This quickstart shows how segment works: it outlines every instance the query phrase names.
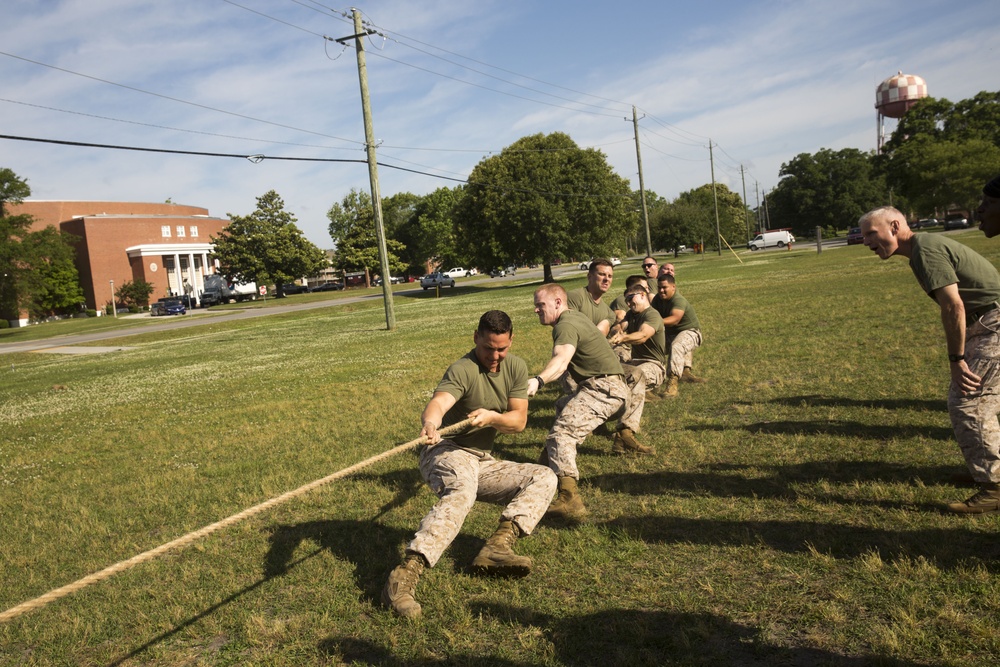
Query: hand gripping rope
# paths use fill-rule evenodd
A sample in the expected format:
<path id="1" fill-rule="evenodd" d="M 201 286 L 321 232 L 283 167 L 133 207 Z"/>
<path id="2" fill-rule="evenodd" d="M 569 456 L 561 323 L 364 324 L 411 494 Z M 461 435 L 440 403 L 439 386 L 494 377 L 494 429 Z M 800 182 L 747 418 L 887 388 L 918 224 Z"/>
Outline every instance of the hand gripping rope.
<path id="1" fill-rule="evenodd" d="M 320 479 L 273 498 L 145 552 L 84 577 L 74 582 L 52 590 L 32 600 L 27 601 L 0 613 L 0 623 L 13 619 L 28 611 L 40 608 L 51 602 L 168 552 L 188 545 L 205 536 L 241 521 L 338 479 L 342 478 L 385 459 L 424 443 L 424 437 L 419 437 Z M 470 418 L 439 430 L 441 436 L 453 435 L 462 431 L 472 423 Z"/>

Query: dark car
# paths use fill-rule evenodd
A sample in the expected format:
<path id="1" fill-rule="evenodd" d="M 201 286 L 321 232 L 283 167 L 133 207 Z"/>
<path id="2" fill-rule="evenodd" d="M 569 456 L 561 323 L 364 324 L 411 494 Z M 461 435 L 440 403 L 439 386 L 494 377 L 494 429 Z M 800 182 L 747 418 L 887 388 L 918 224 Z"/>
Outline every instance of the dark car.
<path id="1" fill-rule="evenodd" d="M 328 282 L 312 288 L 311 291 L 316 292 L 339 291 L 344 289 L 343 284 L 338 282 Z"/>
<path id="2" fill-rule="evenodd" d="M 150 314 L 152 317 L 164 315 L 181 315 L 186 314 L 186 309 L 183 303 L 179 297 L 165 297 L 152 304 L 150 308 Z"/>
<path id="3" fill-rule="evenodd" d="M 847 245 L 862 244 L 863 242 L 863 236 L 860 227 L 854 227 L 849 230 L 847 237 Z"/>
<path id="4" fill-rule="evenodd" d="M 945 230 L 964 229 L 969 227 L 968 219 L 963 215 L 959 214 L 947 215 L 942 228 Z"/>
<path id="5" fill-rule="evenodd" d="M 301 294 L 310 292 L 310 288 L 306 285 L 300 285 L 293 283 L 283 284 L 282 290 L 285 295 Z"/>
<path id="6" fill-rule="evenodd" d="M 927 218 L 925 219 L 921 219 L 910 226 L 914 229 L 920 229 L 938 226 L 939 222 L 936 218 Z"/>

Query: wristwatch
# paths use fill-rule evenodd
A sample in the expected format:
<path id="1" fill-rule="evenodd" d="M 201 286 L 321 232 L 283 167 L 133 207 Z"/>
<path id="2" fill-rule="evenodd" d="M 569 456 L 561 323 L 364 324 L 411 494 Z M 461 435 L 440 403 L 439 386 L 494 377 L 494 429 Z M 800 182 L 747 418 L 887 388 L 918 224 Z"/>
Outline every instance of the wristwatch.
<path id="1" fill-rule="evenodd" d="M 956 363 L 965 360 L 965 355 L 963 354 L 959 355 L 955 354 L 949 354 L 948 356 L 950 363 Z"/>

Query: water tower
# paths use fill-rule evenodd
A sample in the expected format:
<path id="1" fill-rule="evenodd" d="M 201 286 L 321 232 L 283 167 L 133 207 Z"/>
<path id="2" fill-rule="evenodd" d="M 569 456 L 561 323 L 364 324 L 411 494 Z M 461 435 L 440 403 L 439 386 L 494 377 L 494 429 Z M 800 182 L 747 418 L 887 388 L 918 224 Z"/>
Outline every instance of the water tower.
<path id="1" fill-rule="evenodd" d="M 927 97 L 927 85 L 921 77 L 914 75 L 905 75 L 900 71 L 895 75 L 885 80 L 876 88 L 877 134 L 877 141 L 878 151 L 881 152 L 885 140 L 884 121 L 886 117 L 897 119 L 902 118 L 911 107 L 920 99 Z"/>

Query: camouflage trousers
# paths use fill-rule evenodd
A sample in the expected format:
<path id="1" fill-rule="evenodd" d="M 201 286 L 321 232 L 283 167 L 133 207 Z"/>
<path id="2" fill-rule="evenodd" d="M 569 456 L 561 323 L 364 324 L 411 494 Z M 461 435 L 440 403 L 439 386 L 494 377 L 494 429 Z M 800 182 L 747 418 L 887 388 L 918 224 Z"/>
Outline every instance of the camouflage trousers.
<path id="1" fill-rule="evenodd" d="M 680 377 L 683 373 L 684 368 L 691 368 L 693 364 L 693 351 L 702 344 L 702 335 L 699 329 L 691 329 L 679 332 L 668 342 L 669 348 L 669 374 Z"/>
<path id="2" fill-rule="evenodd" d="M 666 375 L 666 369 L 664 365 L 657 360 L 643 359 L 623 363 L 623 367 L 629 366 L 638 370 L 645 384 L 645 389 L 647 392 L 655 388 L 664 382 Z M 630 370 L 626 367 L 626 371 Z"/>
<path id="3" fill-rule="evenodd" d="M 610 375 L 594 378 L 589 378 L 579 383 L 572 394 L 561 397 L 556 403 L 556 420 L 546 439 L 545 446 L 550 466 L 559 477 L 567 476 L 579 479 L 579 474 L 576 464 L 577 447 L 597 427 L 609 420 L 620 416 L 620 424 L 638 432 L 645 399 L 645 388 L 640 381 L 628 385 L 622 375 Z"/>
<path id="4" fill-rule="evenodd" d="M 474 454 L 471 450 L 463 449 L 447 439 L 437 445 L 424 448 L 420 456 L 419 467 L 422 477 L 440 499 L 423 519 L 413 539 L 407 547 L 407 551 L 419 553 L 425 557 L 429 565 L 433 567 L 458 534 L 467 515 L 477 500 L 497 504 L 506 504 L 500 519 L 514 522 L 523 534 L 530 534 L 549 506 L 556 490 L 557 478 L 549 468 L 536 464 L 498 461 L 488 453 Z"/>
<path id="5" fill-rule="evenodd" d="M 628 344 L 619 344 L 611 346 L 612 348 L 621 363 L 625 363 L 631 361 L 632 357 L 632 347 Z"/>
<path id="6" fill-rule="evenodd" d="M 970 370 L 982 378 L 980 389 L 970 394 L 963 395 L 952 382 L 948 396 L 948 407 L 955 435 L 970 472 L 976 482 L 1000 482 L 1000 425 L 996 416 L 1000 410 L 1000 309 L 994 309 L 966 328 L 965 357 Z"/>

